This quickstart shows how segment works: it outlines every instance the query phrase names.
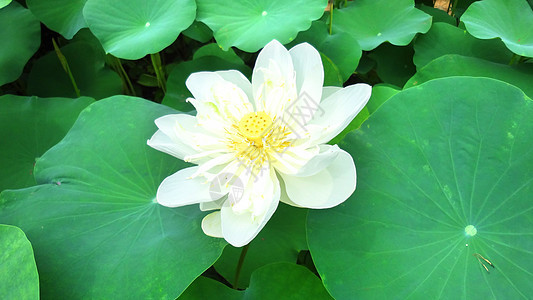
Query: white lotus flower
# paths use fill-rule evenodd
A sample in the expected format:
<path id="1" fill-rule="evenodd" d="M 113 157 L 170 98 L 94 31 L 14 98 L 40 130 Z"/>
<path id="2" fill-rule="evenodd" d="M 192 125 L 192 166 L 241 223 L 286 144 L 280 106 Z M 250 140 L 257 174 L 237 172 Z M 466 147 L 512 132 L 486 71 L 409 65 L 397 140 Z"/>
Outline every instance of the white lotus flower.
<path id="1" fill-rule="evenodd" d="M 336 145 L 325 144 L 343 130 L 367 103 L 372 90 L 367 84 L 356 84 L 344 88 L 334 87 L 323 87 L 323 68 L 319 53 L 308 43 L 300 44 L 288 51 L 279 42 L 274 40 L 264 47 L 260 53 L 253 71 L 252 83 L 237 70 L 192 73 L 185 83 L 195 98 L 188 99 L 197 109 L 196 117 L 185 114 L 166 115 L 155 120 L 158 130 L 148 142 L 151 147 L 197 165 L 183 169 L 165 179 L 157 190 L 157 201 L 164 206 L 175 207 L 199 203 L 201 211 L 216 210 L 205 217 L 202 222 L 202 229 L 207 235 L 224 238 L 231 244 L 238 247 L 248 244 L 259 232 L 271 217 L 281 201 L 294 206 L 310 208 L 330 208 L 343 202 L 354 192 L 356 184 L 356 171 L 352 157 Z"/>

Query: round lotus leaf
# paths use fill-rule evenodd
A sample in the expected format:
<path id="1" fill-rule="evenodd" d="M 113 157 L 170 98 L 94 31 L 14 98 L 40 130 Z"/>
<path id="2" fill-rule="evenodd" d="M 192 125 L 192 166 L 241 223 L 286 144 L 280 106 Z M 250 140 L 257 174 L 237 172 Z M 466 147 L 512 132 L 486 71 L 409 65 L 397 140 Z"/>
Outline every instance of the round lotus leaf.
<path id="1" fill-rule="evenodd" d="M 195 17 L 196 3 L 192 0 L 155 0 L 151 1 L 139 0 L 88 0 L 83 11 L 84 16 L 90 29 L 99 40 L 106 52 L 123 59 L 139 59 L 147 55 L 159 52 L 174 42 L 180 33 L 191 25 Z"/>
<path id="2" fill-rule="evenodd" d="M 404 46 L 409 44 L 417 33 L 425 33 L 431 28 L 431 16 L 415 8 L 413 0 L 396 0 L 393 5 L 390 0 L 356 0 L 344 8 L 333 11 L 333 32 L 345 32 L 352 35 L 357 41 L 363 50 L 371 50 L 383 43 L 387 41 L 394 45 L 400 46 Z"/>
<path id="3" fill-rule="evenodd" d="M 200 211 L 197 206 L 170 208 L 158 204 L 155 198 L 157 188 L 164 178 L 189 165 L 180 160 L 151 148 L 145 143 L 157 129 L 153 121 L 160 116 L 178 112 L 167 107 L 143 99 L 125 96 L 115 96 L 94 103 L 81 112 L 76 122 L 64 139 L 38 159 L 35 168 L 36 187 L 4 191 L 0 197 L 0 219 L 5 223 L 18 226 L 25 231 L 34 248 L 41 284 L 41 298 L 47 299 L 175 299 L 193 281 L 215 262 L 227 243 L 222 239 L 208 237 L 202 232 L 201 221 L 206 213 Z"/>
<path id="4" fill-rule="evenodd" d="M 532 235 L 533 152 L 530 147 L 533 136 L 533 101 L 516 87 L 494 79 L 466 77 L 449 77 L 430 81 L 398 93 L 385 102 L 359 129 L 349 134 L 340 145 L 354 157 L 358 175 L 358 183 L 355 193 L 340 206 L 327 210 L 311 210 L 308 216 L 308 242 L 313 259 L 327 289 L 337 299 L 384 299 L 392 297 L 400 299 L 524 299 L 533 294 L 533 272 Z"/>
<path id="5" fill-rule="evenodd" d="M 198 9 L 196 18 L 207 25 L 213 30 L 216 41 L 224 50 L 232 46 L 248 52 L 256 52 L 272 40 L 276 39 L 284 44 L 293 40 L 300 31 L 306 30 L 311 26 L 311 22 L 321 17 L 327 4 L 327 0 L 297 0 L 293 1 L 275 0 L 239 0 L 229 1 L 222 4 L 217 0 L 197 0 Z"/>
<path id="6" fill-rule="evenodd" d="M 533 36 L 532 32 L 533 24 L 533 10 L 526 0 L 485 0 L 472 3 L 460 19 L 465 25 L 469 33 L 478 38 L 485 39 L 500 38 L 511 51 L 521 56 L 533 57 Z"/>

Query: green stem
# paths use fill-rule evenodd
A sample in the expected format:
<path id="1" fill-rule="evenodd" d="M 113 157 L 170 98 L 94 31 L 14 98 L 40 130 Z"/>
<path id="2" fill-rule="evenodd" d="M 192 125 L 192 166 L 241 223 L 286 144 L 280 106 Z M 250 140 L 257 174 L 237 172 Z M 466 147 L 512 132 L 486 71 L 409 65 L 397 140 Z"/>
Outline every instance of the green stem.
<path id="1" fill-rule="evenodd" d="M 454 0 L 452 7 L 452 13 L 455 17 L 455 14 L 456 16 L 455 11 L 456 10 L 459 0 Z"/>
<path id="2" fill-rule="evenodd" d="M 233 289 L 238 289 L 238 283 L 241 271 L 244 261 L 246 255 L 250 244 L 247 244 L 242 248 L 235 274 L 234 284 L 233 285 Z"/>
<path id="3" fill-rule="evenodd" d="M 57 56 L 62 66 L 62 67 L 70 79 L 77 97 L 80 97 L 81 95 L 80 91 L 77 85 L 68 63 L 65 56 L 63 55 L 54 39 L 52 39 L 53 46 Z"/>
<path id="4" fill-rule="evenodd" d="M 509 63 L 509 65 L 515 65 L 519 63 L 521 61 L 522 57 L 520 55 L 514 54 L 513 55 Z"/>
<path id="5" fill-rule="evenodd" d="M 150 54 L 151 59 L 153 67 L 154 67 L 154 71 L 158 81 L 158 85 L 160 86 L 164 93 L 166 93 L 166 81 L 164 71 L 161 62 L 161 58 L 159 53 L 154 53 L 156 54 Z"/>
<path id="6" fill-rule="evenodd" d="M 331 6 L 330 4 L 330 14 L 329 31 L 329 35 L 333 34 L 332 33 L 332 29 L 333 17 L 333 3 L 330 2 Z"/>
<path id="7" fill-rule="evenodd" d="M 113 68 L 119 75 L 120 76 L 125 88 L 127 94 L 134 96 L 136 96 L 136 94 L 134 88 L 130 79 L 122 64 L 120 59 L 116 57 L 109 54 L 111 58 L 111 64 Z"/>

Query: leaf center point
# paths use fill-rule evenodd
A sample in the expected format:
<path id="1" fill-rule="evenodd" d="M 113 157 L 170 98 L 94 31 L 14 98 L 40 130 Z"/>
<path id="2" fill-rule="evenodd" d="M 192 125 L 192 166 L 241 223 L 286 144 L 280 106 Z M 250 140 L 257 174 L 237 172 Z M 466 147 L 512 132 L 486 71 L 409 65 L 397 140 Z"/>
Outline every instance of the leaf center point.
<path id="1" fill-rule="evenodd" d="M 471 236 L 475 236 L 477 234 L 477 230 L 474 225 L 470 225 L 466 226 L 464 230 L 466 234 L 466 235 Z"/>

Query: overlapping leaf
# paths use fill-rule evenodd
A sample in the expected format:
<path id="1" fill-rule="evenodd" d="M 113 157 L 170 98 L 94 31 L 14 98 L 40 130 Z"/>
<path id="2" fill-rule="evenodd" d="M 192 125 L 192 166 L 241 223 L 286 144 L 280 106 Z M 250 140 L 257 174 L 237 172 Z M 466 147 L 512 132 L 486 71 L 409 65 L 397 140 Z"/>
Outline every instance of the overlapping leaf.
<path id="1" fill-rule="evenodd" d="M 49 28 L 59 33 L 69 40 L 82 28 L 87 27 L 82 12 L 87 0 L 26 0 L 28 7 L 35 16 Z"/>
<path id="2" fill-rule="evenodd" d="M 385 84 L 377 84 L 372 87 L 372 94 L 366 106 L 370 114 L 374 113 L 382 104 L 400 91 L 400 90 L 393 86 Z"/>
<path id="3" fill-rule="evenodd" d="M 195 20 L 187 29 L 182 32 L 182 34 L 190 38 L 198 41 L 204 43 L 208 42 L 213 36 L 213 33 L 209 27 L 203 23 Z"/>
<path id="4" fill-rule="evenodd" d="M 4 141 L 0 145 L 0 190 L 21 188 L 35 185 L 33 170 L 36 159 L 42 155 L 50 148 L 60 141 L 71 127 L 80 112 L 94 100 L 85 96 L 79 99 L 27 97 L 11 95 L 0 96 L 0 140 Z"/>
<path id="5" fill-rule="evenodd" d="M 371 58 L 377 63 L 376 71 L 381 80 L 386 83 L 395 85 L 399 87 L 403 86 L 416 72 L 416 68 L 412 60 L 414 52 L 412 45 L 405 46 L 401 47 L 392 45 L 387 43 L 381 45 L 368 55 Z"/>
<path id="6" fill-rule="evenodd" d="M 429 32 L 419 37 L 414 44 L 415 55 L 412 59 L 418 70 L 426 65 L 431 61 L 443 55 L 450 54 L 457 54 L 465 56 L 474 57 L 505 64 L 509 63 L 513 55 L 500 40 L 482 40 L 472 37 L 467 31 L 451 25 L 443 23 L 437 23 L 432 26 Z"/>
<path id="7" fill-rule="evenodd" d="M 3 282 L 0 286 L 0 295 L 5 299 L 39 299 L 39 279 L 32 248 L 30 243 L 23 232 L 18 227 L 4 225 L 0 225 L 0 282 Z"/>
<path id="8" fill-rule="evenodd" d="M 92 44 L 80 41 L 68 44 L 60 49 L 68 64 L 74 80 L 82 96 L 88 96 L 99 99 L 122 93 L 122 84 L 119 75 L 105 66 L 105 58 L 100 49 L 95 48 Z M 28 83 L 28 93 L 42 97 L 76 97 L 74 86 L 69 76 L 66 72 L 61 64 L 55 51 L 51 51 L 35 62 L 29 76 Z"/>
<path id="9" fill-rule="evenodd" d="M 507 82 L 518 87 L 524 91 L 529 97 L 533 97 L 533 85 L 530 83 L 533 82 L 533 65 L 529 64 L 524 64 L 512 66 L 490 62 L 485 60 L 473 57 L 467 57 L 454 54 L 450 54 L 438 58 L 432 61 L 422 68 L 405 84 L 404 88 L 412 87 L 433 79 L 454 76 L 465 76 L 488 77 Z"/>
<path id="10" fill-rule="evenodd" d="M 14 2 L 0 10 L 0 41 L 3 41 L 0 45 L 0 85 L 14 81 L 20 76 L 26 63 L 37 50 L 40 45 L 40 22 L 34 17 L 30 11 L 24 8 L 16 2 Z"/>
<path id="11" fill-rule="evenodd" d="M 211 43 L 203 46 L 194 52 L 193 59 L 194 60 L 201 58 L 201 57 L 212 56 L 218 57 L 230 63 L 235 64 L 244 64 L 243 60 L 238 56 L 232 48 L 231 48 L 226 51 L 222 50 L 216 43 Z"/>
<path id="12" fill-rule="evenodd" d="M 331 299 L 318 278 L 306 268 L 298 265 L 287 263 L 275 263 L 264 266 L 258 269 L 252 274 L 249 288 L 243 291 L 233 290 L 214 280 L 203 277 L 198 278 L 184 293 L 179 299 L 182 300 L 210 299 L 233 300 L 241 299 L 245 300 L 260 299 L 268 300 L 289 299 Z"/>
<path id="13" fill-rule="evenodd" d="M 307 248 L 305 229 L 307 210 L 291 207 L 284 204 L 280 204 L 272 218 L 265 227 L 251 243 L 241 270 L 239 283 L 238 287 L 243 288 L 248 286 L 251 274 L 257 269 L 268 264 L 278 262 L 297 262 L 298 252 Z M 214 266 L 216 270 L 233 284 L 236 268 L 242 248 L 227 246 L 222 255 L 217 261 Z"/>
<path id="14" fill-rule="evenodd" d="M 452 25 L 456 25 L 457 22 L 455 18 L 447 13 L 447 12 L 438 8 L 433 7 L 433 0 L 429 3 L 419 5 L 419 9 L 428 14 L 432 16 L 432 21 L 433 25 L 434 25 L 439 22 L 447 23 Z"/>

